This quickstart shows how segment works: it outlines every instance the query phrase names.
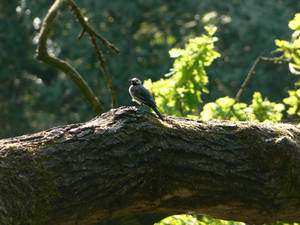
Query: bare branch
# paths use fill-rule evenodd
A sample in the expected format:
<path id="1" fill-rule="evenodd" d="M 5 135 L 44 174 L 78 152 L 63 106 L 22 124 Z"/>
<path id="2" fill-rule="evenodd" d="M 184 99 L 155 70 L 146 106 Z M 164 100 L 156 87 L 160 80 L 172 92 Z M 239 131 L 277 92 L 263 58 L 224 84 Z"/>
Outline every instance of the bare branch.
<path id="1" fill-rule="evenodd" d="M 79 8 L 78 7 L 73 0 L 68 0 L 68 2 L 72 11 L 77 18 L 83 29 L 78 38 L 81 39 L 84 34 L 84 33 L 88 33 L 89 36 L 97 55 L 98 59 L 100 63 L 100 66 L 105 78 L 112 97 L 112 106 L 115 107 L 117 106 L 116 97 L 115 92 L 113 88 L 112 83 L 107 71 L 103 54 L 97 43 L 96 38 L 97 38 L 102 41 L 103 45 L 109 50 L 113 50 L 114 51 L 118 54 L 120 53 L 119 49 L 100 35 L 90 26 L 88 22 L 82 15 Z"/>
<path id="2" fill-rule="evenodd" d="M 100 102 L 86 82 L 82 77 L 78 71 L 65 61 L 55 56 L 49 54 L 47 50 L 47 41 L 50 35 L 51 27 L 59 9 L 66 3 L 66 0 L 56 0 L 49 10 L 42 24 L 39 41 L 37 49 L 37 58 L 42 61 L 50 65 L 59 69 L 67 74 L 77 86 L 86 99 L 93 109 L 96 114 L 100 114 L 104 112 L 104 109 Z"/>
<path id="3" fill-rule="evenodd" d="M 85 33 L 85 29 L 82 29 L 82 30 L 78 36 L 79 41 L 81 38 L 82 38 Z"/>
<path id="4" fill-rule="evenodd" d="M 107 47 L 108 49 L 112 49 L 113 50 L 118 54 L 120 53 L 120 50 L 114 45 L 104 38 L 93 29 L 89 23 L 85 20 L 80 11 L 80 10 L 73 0 L 68 0 L 68 4 L 70 5 L 71 9 L 76 17 L 77 17 L 78 21 L 81 25 L 83 27 L 84 31 L 85 32 L 89 33 L 90 36 L 95 36 L 100 40 L 102 41 L 103 45 Z"/>
<path id="5" fill-rule="evenodd" d="M 94 35 L 90 35 L 90 38 L 93 45 L 97 54 L 97 56 L 100 62 L 100 66 L 102 71 L 104 75 L 110 91 L 112 98 L 112 104 L 113 108 L 117 106 L 116 97 L 114 90 L 112 86 L 112 83 L 108 74 L 105 63 L 104 57 L 102 52 L 97 44 L 96 40 Z"/>
<path id="6" fill-rule="evenodd" d="M 232 111 L 234 104 L 240 101 L 241 96 L 246 89 L 247 86 L 251 79 L 254 75 L 258 66 L 262 61 L 266 62 L 277 63 L 284 63 L 289 62 L 289 61 L 281 57 L 275 57 L 271 58 L 260 56 L 255 60 L 255 62 L 254 63 L 250 69 L 245 79 L 235 97 L 234 103 L 232 104 L 230 108 L 227 112 L 224 117 L 224 119 L 228 119 L 229 116 L 231 111 Z"/>

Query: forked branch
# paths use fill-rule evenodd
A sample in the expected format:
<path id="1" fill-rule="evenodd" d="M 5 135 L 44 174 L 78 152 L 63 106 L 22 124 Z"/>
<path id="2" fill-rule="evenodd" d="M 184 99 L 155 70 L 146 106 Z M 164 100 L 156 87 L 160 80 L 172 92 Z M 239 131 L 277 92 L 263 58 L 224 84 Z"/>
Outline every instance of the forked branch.
<path id="1" fill-rule="evenodd" d="M 234 102 L 229 109 L 226 114 L 225 113 L 224 119 L 228 119 L 229 116 L 231 111 L 232 111 L 234 104 L 240 101 L 241 96 L 245 90 L 251 79 L 254 75 L 259 64 L 264 61 L 265 62 L 277 63 L 281 63 L 288 62 L 286 59 L 279 57 L 268 58 L 268 57 L 259 56 L 255 61 L 251 68 L 250 69 L 245 79 L 235 97 Z"/>
<path id="2" fill-rule="evenodd" d="M 100 39 L 104 45 L 109 49 L 111 49 L 117 53 L 120 51 L 111 43 L 99 35 L 88 23 L 81 14 L 79 9 L 72 0 L 56 0 L 51 7 L 48 12 L 43 22 L 40 32 L 40 36 L 38 45 L 37 50 L 37 58 L 46 63 L 66 73 L 69 78 L 74 82 L 86 99 L 93 109 L 96 114 L 100 114 L 104 112 L 104 108 L 92 90 L 88 85 L 79 72 L 67 62 L 53 55 L 48 53 L 47 44 L 47 40 L 49 39 L 52 25 L 55 18 L 56 18 L 57 12 L 61 9 L 63 5 L 69 5 L 72 11 L 77 18 L 79 22 L 82 26 L 84 30 Z M 116 103 L 116 98 L 113 91 L 111 82 L 109 78 L 107 73 L 104 72 L 105 77 L 112 95 L 113 103 L 114 107 Z M 100 64 L 105 68 L 105 64 L 104 61 Z M 96 50 L 98 55 L 97 48 Z"/>
<path id="3" fill-rule="evenodd" d="M 103 53 L 99 47 L 96 39 L 99 39 L 111 54 L 111 50 L 118 54 L 120 53 L 119 49 L 100 35 L 88 24 L 88 20 L 84 18 L 80 11 L 80 10 L 73 0 L 69 0 L 69 4 L 72 11 L 75 16 L 76 16 L 78 21 L 81 25 L 83 29 L 78 38 L 79 39 L 81 39 L 85 32 L 89 35 L 90 39 L 95 50 L 99 61 L 100 62 L 100 66 L 105 78 L 112 97 L 112 107 L 116 107 L 117 103 L 116 101 L 116 97 L 112 84 L 111 80 L 108 74 L 104 58 L 104 54 Z"/>

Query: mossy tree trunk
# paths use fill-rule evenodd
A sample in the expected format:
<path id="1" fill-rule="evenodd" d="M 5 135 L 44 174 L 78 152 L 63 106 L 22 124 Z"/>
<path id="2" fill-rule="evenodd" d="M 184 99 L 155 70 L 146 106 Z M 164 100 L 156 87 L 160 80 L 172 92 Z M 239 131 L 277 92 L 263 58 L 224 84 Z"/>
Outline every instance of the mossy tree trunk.
<path id="1" fill-rule="evenodd" d="M 203 214 L 225 219 L 241 221 L 256 224 L 281 220 L 288 221 L 300 221 L 300 127 L 286 124 L 267 124 L 244 122 L 216 121 L 205 121 L 168 117 L 163 122 L 150 113 L 138 113 L 134 107 L 122 107 L 110 111 L 85 123 L 57 127 L 34 134 L 0 140 L 0 218 L 1 224 L 90 224 L 128 215 L 164 214 L 168 215 L 182 213 Z"/>

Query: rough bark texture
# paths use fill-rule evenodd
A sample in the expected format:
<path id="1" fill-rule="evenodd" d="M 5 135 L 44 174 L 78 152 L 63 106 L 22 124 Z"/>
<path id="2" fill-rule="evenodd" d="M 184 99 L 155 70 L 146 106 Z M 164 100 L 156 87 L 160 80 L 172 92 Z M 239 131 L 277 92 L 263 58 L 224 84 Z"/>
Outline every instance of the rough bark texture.
<path id="1" fill-rule="evenodd" d="M 300 222 L 300 127 L 287 124 L 267 124 L 244 122 L 216 121 L 206 121 L 167 117 L 165 121 L 161 121 L 151 114 L 137 112 L 136 107 L 122 107 L 110 111 L 85 123 L 57 127 L 34 134 L 0 140 L 0 224 L 88 224 L 127 215 L 191 213 L 208 215 L 218 218 L 241 221 L 256 224 L 281 220 Z"/>

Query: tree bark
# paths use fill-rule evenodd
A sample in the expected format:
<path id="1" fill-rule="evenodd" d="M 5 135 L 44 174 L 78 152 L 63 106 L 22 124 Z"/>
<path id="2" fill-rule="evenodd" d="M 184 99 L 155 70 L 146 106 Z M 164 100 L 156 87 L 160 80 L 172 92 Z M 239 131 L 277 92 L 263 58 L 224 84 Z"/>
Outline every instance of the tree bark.
<path id="1" fill-rule="evenodd" d="M 289 221 L 300 222 L 300 127 L 289 124 L 273 124 L 246 122 L 218 121 L 205 121 L 183 118 L 166 117 L 166 121 L 161 121 L 152 114 L 138 112 L 135 107 L 121 107 L 112 110 L 85 123 L 68 125 L 54 128 L 34 134 L 0 140 L 0 218 L 1 224 L 81 224 L 91 224 L 127 215 L 160 214 L 176 214 L 180 213 L 208 215 L 213 217 L 256 224 L 278 221 Z"/>

